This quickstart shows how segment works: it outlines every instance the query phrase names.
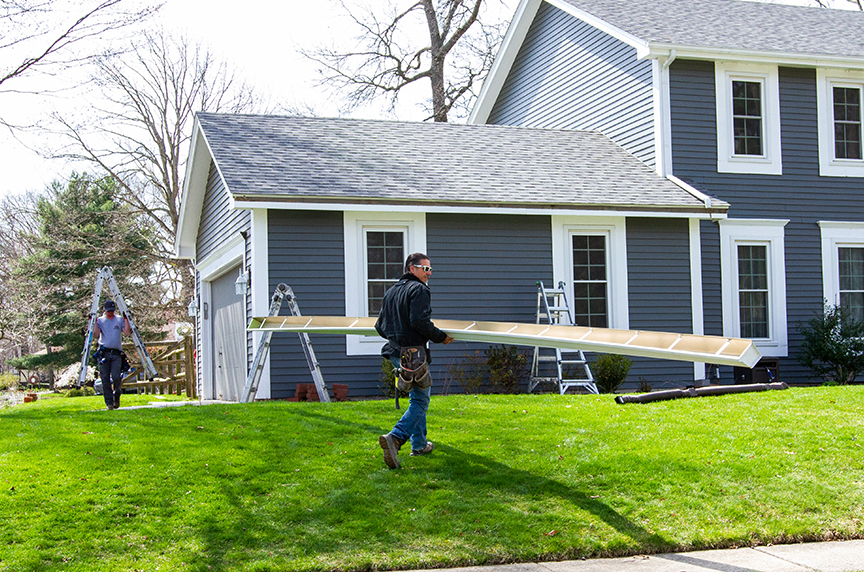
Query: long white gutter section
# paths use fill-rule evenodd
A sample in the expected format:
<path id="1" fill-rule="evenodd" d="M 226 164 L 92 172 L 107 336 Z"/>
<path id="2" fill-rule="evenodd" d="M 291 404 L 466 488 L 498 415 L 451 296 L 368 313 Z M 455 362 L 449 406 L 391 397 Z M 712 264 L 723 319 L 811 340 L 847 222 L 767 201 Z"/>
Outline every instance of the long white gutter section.
<path id="1" fill-rule="evenodd" d="M 691 362 L 699 362 L 752 368 L 762 357 L 752 341 L 747 339 L 700 335 L 556 325 L 498 322 L 485 322 L 450 320 L 436 320 L 435 325 L 454 339 L 460 341 L 568 349 Z M 303 316 L 253 317 L 246 331 L 257 332 L 261 331 L 376 336 L 375 317 Z"/>

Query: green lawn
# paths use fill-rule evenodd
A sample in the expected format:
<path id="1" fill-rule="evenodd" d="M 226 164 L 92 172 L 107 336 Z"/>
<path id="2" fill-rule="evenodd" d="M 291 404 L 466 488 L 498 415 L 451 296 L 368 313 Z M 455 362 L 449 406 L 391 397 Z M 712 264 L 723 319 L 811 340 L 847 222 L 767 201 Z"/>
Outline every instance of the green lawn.
<path id="1" fill-rule="evenodd" d="M 51 399 L 0 410 L 0 571 L 237 571 L 378 570 L 621 555 L 864 536 L 864 386 L 811 388 L 627 405 L 616 405 L 611 396 L 517 395 L 433 397 L 428 421 L 429 437 L 438 446 L 431 456 L 402 459 L 403 470 L 386 470 L 376 439 L 399 418 L 392 401 L 333 403 L 262 402 L 253 404 L 105 411 L 100 397 Z M 124 406 L 152 399 L 126 396 Z"/>

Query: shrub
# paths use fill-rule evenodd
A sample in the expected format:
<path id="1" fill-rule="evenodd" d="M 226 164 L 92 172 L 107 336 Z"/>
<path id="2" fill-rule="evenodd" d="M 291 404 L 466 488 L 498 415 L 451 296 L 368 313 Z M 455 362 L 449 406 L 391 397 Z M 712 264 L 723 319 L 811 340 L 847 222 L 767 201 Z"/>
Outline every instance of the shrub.
<path id="1" fill-rule="evenodd" d="M 396 386 L 395 384 L 396 370 L 389 358 L 382 358 L 381 365 L 381 373 L 379 377 L 380 385 L 379 387 L 384 395 L 390 398 L 395 398 Z M 401 391 L 399 394 L 400 397 L 406 397 L 408 392 Z"/>
<path id="2" fill-rule="evenodd" d="M 591 367 L 594 379 L 600 393 L 614 393 L 622 385 L 626 378 L 632 365 L 632 360 L 624 356 L 612 354 L 600 354 Z"/>
<path id="3" fill-rule="evenodd" d="M 809 320 L 806 325 L 798 324 L 798 332 L 804 337 L 797 356 L 800 363 L 828 381 L 843 385 L 854 382 L 858 374 L 864 371 L 864 322 L 854 318 L 847 309 L 838 306 L 826 305 L 822 315 Z"/>
<path id="4" fill-rule="evenodd" d="M 0 374 L 0 391 L 17 388 L 18 384 L 18 376 L 14 374 Z"/>
<path id="5" fill-rule="evenodd" d="M 520 385 L 527 376 L 529 360 L 525 352 L 521 352 L 514 346 L 501 346 L 490 346 L 484 352 L 489 373 L 490 382 L 494 387 L 499 388 L 506 393 L 517 393 Z"/>
<path id="6" fill-rule="evenodd" d="M 463 390 L 467 394 L 473 394 L 480 393 L 485 380 L 485 361 L 480 352 L 476 351 L 472 354 L 464 354 L 461 359 L 457 359 L 449 363 L 447 367 L 448 376 L 451 382 L 456 382 Z"/>
<path id="7" fill-rule="evenodd" d="M 81 388 L 75 388 L 70 390 L 66 393 L 66 397 L 79 397 L 92 396 L 96 394 L 92 387 L 85 386 Z"/>

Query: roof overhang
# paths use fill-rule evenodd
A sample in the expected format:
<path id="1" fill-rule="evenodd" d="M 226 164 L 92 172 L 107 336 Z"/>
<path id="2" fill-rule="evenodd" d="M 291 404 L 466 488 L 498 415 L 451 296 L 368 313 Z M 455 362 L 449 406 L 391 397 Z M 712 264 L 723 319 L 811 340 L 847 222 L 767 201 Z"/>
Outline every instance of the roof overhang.
<path id="1" fill-rule="evenodd" d="M 175 257 L 182 259 L 195 259 L 197 237 L 212 155 L 204 133 L 196 116 L 193 123 L 193 131 L 191 139 L 189 156 L 181 196 L 177 230 L 175 236 L 174 251 Z"/>
<path id="2" fill-rule="evenodd" d="M 638 59 L 666 59 L 673 55 L 677 58 L 715 61 L 732 60 L 740 62 L 759 63 L 767 63 L 790 67 L 835 68 L 854 69 L 864 70 L 864 59 L 857 57 L 847 57 L 812 54 L 796 54 L 776 52 L 744 50 L 723 49 L 675 44 L 649 43 L 643 51 L 637 50 Z"/>
<path id="3" fill-rule="evenodd" d="M 607 216 L 719 219 L 726 218 L 728 207 L 727 203 L 711 204 L 700 206 L 691 208 L 663 205 L 646 205 L 546 204 L 503 203 L 493 204 L 465 201 L 451 202 L 412 200 L 349 200 L 344 197 L 330 200 L 319 197 L 301 197 L 286 195 L 234 195 L 231 207 L 239 209 L 310 210 L 331 211 L 412 212 L 462 214 L 569 215 L 576 216 Z"/>

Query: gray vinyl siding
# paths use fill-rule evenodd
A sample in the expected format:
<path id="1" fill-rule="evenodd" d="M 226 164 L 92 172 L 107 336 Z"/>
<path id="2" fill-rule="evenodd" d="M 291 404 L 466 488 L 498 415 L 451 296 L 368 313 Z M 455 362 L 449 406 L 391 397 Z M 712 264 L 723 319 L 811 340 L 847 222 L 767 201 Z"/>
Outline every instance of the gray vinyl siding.
<path id="1" fill-rule="evenodd" d="M 627 220 L 628 290 L 631 329 L 688 333 L 692 332 L 692 317 L 689 243 L 689 227 L 687 219 L 654 219 L 632 218 Z M 634 357 L 630 375 L 622 389 L 634 390 L 638 388 L 642 377 L 656 388 L 693 383 L 693 364 L 685 362 Z"/>
<path id="2" fill-rule="evenodd" d="M 211 162 L 207 185 L 204 198 L 196 245 L 196 258 L 199 263 L 221 246 L 225 240 L 234 236 L 239 232 L 246 231 L 250 228 L 250 213 L 246 210 L 236 210 L 230 208 L 230 195 L 222 181 L 213 163 Z"/>
<path id="3" fill-rule="evenodd" d="M 701 252 L 702 258 L 703 304 L 703 322 L 704 334 L 719 336 L 723 335 L 722 312 L 722 285 L 720 267 L 720 238 L 719 227 L 717 223 L 708 221 L 700 221 Z"/>
<path id="4" fill-rule="evenodd" d="M 544 2 L 540 7 L 486 123 L 557 129 L 599 130 L 651 167 L 654 165 L 654 139 L 652 83 L 652 65 L 649 60 L 637 61 L 635 49 Z"/>
<path id="5" fill-rule="evenodd" d="M 285 283 L 293 289 L 301 313 L 305 315 L 345 315 L 345 273 L 343 215 L 339 212 L 269 210 L 268 229 L 269 234 L 268 255 L 270 280 L 269 291 L 273 291 L 279 283 Z M 347 356 L 344 336 L 312 334 L 310 338 L 326 384 L 339 383 L 350 383 L 350 396 L 379 395 L 378 378 L 380 371 L 380 358 L 373 356 Z M 275 399 L 293 397 L 296 383 L 312 383 L 312 378 L 297 334 L 276 334 L 271 339 L 271 397 Z M 291 315 L 287 305 L 283 304 L 280 315 Z"/>
<path id="6" fill-rule="evenodd" d="M 795 326 L 808 320 L 821 310 L 823 298 L 821 240 L 817 222 L 821 220 L 864 221 L 864 179 L 851 177 L 820 177 L 818 163 L 818 134 L 815 69 L 779 68 L 781 131 L 783 174 L 778 176 L 718 173 L 717 167 L 714 71 L 712 63 L 676 60 L 670 68 L 670 82 L 673 164 L 674 174 L 711 195 L 731 203 L 729 218 L 757 218 L 790 220 L 785 229 L 785 260 L 789 357 L 780 361 L 780 379 L 795 383 L 812 381 L 795 358 L 801 340 Z M 718 333 L 720 304 L 719 273 L 719 232 L 714 223 L 703 223 L 703 275 L 705 286 L 706 333 Z"/>
<path id="7" fill-rule="evenodd" d="M 551 223 L 549 216 L 430 214 L 426 218 L 427 252 L 435 269 L 429 284 L 432 291 L 433 319 L 532 322 L 536 321 L 537 281 L 553 286 Z M 343 213 L 310 211 L 269 211 L 269 244 L 270 290 L 282 281 L 293 287 L 302 314 L 345 315 Z M 635 328 L 692 332 L 691 322 L 688 229 L 686 220 L 628 219 L 628 244 L 631 326 Z M 327 384 L 348 383 L 351 397 L 382 396 L 379 356 L 346 356 L 343 336 L 312 335 L 312 344 Z M 295 384 L 312 382 L 297 335 L 275 334 L 271 349 L 271 396 L 276 399 L 294 396 Z M 489 345 L 455 342 L 447 346 L 433 344 L 431 372 L 435 380 L 434 393 L 463 391 L 449 373 L 452 365 L 486 349 Z M 658 387 L 693 382 L 692 367 L 689 363 L 638 359 L 626 387 L 636 389 L 642 378 Z M 529 357 L 534 348 L 519 347 Z"/>
<path id="8" fill-rule="evenodd" d="M 551 219 L 547 216 L 488 215 L 456 215 L 428 214 L 427 219 L 427 252 L 435 269 L 429 283 L 432 290 L 433 318 L 483 321 L 536 322 L 537 281 L 544 281 L 548 287 L 552 284 Z M 446 346 L 433 345 L 434 360 L 431 368 L 433 379 L 449 386 L 450 393 L 462 393 L 462 388 L 447 374 L 449 366 L 489 347 L 485 344 L 454 342 Z M 518 347 L 528 357 L 534 348 Z"/>

